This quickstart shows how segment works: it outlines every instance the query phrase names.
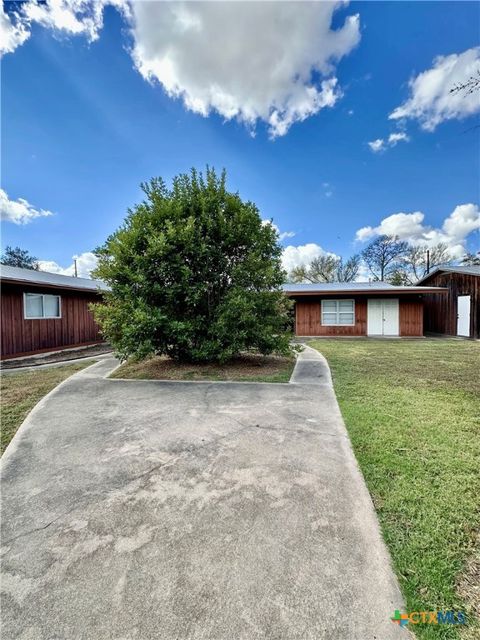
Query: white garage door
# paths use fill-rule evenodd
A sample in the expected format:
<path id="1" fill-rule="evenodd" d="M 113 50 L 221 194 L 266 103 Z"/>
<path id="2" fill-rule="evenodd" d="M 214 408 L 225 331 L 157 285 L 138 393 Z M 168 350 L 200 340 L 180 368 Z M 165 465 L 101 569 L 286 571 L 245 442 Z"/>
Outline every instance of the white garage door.
<path id="1" fill-rule="evenodd" d="M 368 335 L 387 336 L 399 336 L 399 299 L 368 299 L 367 330 Z"/>

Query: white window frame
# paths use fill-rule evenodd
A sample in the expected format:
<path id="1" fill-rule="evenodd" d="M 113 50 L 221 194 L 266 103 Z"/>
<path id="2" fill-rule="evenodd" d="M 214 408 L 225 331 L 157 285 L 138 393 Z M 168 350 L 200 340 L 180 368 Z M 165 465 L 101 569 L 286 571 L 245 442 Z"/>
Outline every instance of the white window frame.
<path id="1" fill-rule="evenodd" d="M 46 319 L 62 319 L 62 300 L 61 295 L 56 294 L 44 293 L 28 292 L 24 292 L 23 297 L 23 304 L 24 318 L 25 320 Z M 42 308 L 45 309 L 43 298 L 46 296 L 58 297 L 59 315 L 57 316 L 48 316 L 44 315 L 40 316 L 27 316 L 27 296 L 29 295 L 42 296 Z"/>
<path id="2" fill-rule="evenodd" d="M 321 322 L 322 326 L 355 326 L 355 299 L 322 299 L 321 304 Z M 339 320 L 340 316 L 339 303 L 347 301 L 352 302 L 353 323 L 340 322 Z M 330 322 L 324 322 L 324 313 L 336 314 L 337 322 L 334 323 Z M 324 311 L 324 302 L 336 302 L 336 311 Z M 341 312 L 344 313 L 351 313 L 349 312 Z"/>

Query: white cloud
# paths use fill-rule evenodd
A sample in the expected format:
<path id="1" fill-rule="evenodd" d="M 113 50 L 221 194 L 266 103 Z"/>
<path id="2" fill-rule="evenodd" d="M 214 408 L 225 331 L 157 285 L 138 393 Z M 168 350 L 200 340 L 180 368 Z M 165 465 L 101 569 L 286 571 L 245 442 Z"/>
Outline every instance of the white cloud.
<path id="1" fill-rule="evenodd" d="M 279 240 L 282 241 L 285 239 L 294 237 L 296 234 L 295 232 L 291 231 L 286 231 L 288 232 L 283 232 L 279 233 Z"/>
<path id="2" fill-rule="evenodd" d="M 333 194 L 333 188 L 331 184 L 327 182 L 323 182 L 322 185 L 324 192 L 325 197 L 330 198 Z"/>
<path id="3" fill-rule="evenodd" d="M 290 245 L 286 247 L 283 252 L 282 259 L 283 268 L 289 273 L 297 266 L 307 266 L 313 259 L 323 255 L 336 255 L 326 251 L 319 245 L 315 243 L 308 243 L 308 244 L 297 246 Z"/>
<path id="4" fill-rule="evenodd" d="M 368 226 L 364 227 L 356 231 L 356 240 L 362 242 L 369 240 L 379 235 L 395 235 L 413 245 L 422 244 L 428 247 L 441 242 L 447 245 L 453 257 L 460 258 L 465 252 L 465 243 L 470 234 L 480 229 L 480 210 L 477 204 L 459 204 L 444 221 L 441 228 L 435 228 L 424 224 L 425 214 L 419 211 L 411 213 L 399 213 L 393 214 L 383 219 L 377 227 Z"/>
<path id="5" fill-rule="evenodd" d="M 2 10 L 0 17 L 0 32 L 2 44 L 0 54 L 11 53 L 29 38 L 31 25 L 35 23 L 66 35 L 83 35 L 91 42 L 97 39 L 100 31 L 103 26 L 103 13 L 106 6 L 115 6 L 128 20 L 131 16 L 129 0 L 48 0 L 41 2 L 31 0 L 19 4 L 14 11 L 7 13 Z"/>
<path id="6" fill-rule="evenodd" d="M 20 21 L 13 14 L 13 20 L 3 9 L 3 2 L 0 8 L 0 54 L 12 53 L 16 48 L 24 43 L 28 38 L 30 34 L 28 27 Z"/>
<path id="7" fill-rule="evenodd" d="M 262 225 L 270 225 L 275 229 L 278 234 L 279 238 L 279 241 L 283 241 L 284 239 L 293 237 L 297 234 L 293 231 L 281 232 L 278 226 L 270 220 L 269 219 L 265 219 L 263 220 L 262 221 Z"/>
<path id="8" fill-rule="evenodd" d="M 67 0 L 50 0 L 46 3 L 38 4 L 35 2 L 29 2 L 24 5 L 23 12 L 26 19 L 30 22 L 35 22 L 47 28 L 55 29 L 73 35 L 84 34 L 91 41 L 95 40 L 98 36 L 98 32 L 102 25 L 102 1 L 98 3 L 100 11 L 93 10 L 91 3 L 80 0 L 70 2 Z"/>
<path id="9" fill-rule="evenodd" d="M 8 35 L 4 51 L 11 52 L 29 37 L 30 24 L 36 23 L 65 35 L 83 35 L 90 41 L 96 40 L 103 25 L 103 10 L 108 5 L 116 6 L 129 24 L 133 41 L 131 52 L 138 71 L 151 82 L 158 81 L 169 96 L 182 99 L 187 109 L 205 116 L 214 111 L 227 120 L 238 119 L 253 131 L 258 121 L 266 122 L 272 137 L 284 135 L 292 124 L 306 119 L 326 107 L 332 107 L 342 94 L 335 73 L 335 64 L 360 42 L 359 15 L 349 15 L 337 29 L 331 29 L 333 13 L 347 3 L 341 1 L 304 3 L 288 2 L 133 2 L 126 0 L 50 0 L 40 3 L 31 0 L 20 5 L 18 14 L 3 15 L 1 26 Z"/>
<path id="10" fill-rule="evenodd" d="M 402 132 L 394 132 L 389 135 L 387 139 L 379 138 L 368 143 L 371 150 L 375 153 L 379 152 L 384 151 L 389 147 L 393 147 L 397 145 L 401 141 L 408 142 L 410 139 L 406 133 Z"/>
<path id="11" fill-rule="evenodd" d="M 356 236 L 357 240 L 363 241 L 378 235 L 396 235 L 402 239 L 410 237 L 418 237 L 423 231 L 423 224 L 424 214 L 420 212 L 402 213 L 393 214 L 382 220 L 380 224 L 376 227 L 367 226 L 358 230 Z"/>
<path id="12" fill-rule="evenodd" d="M 77 260 L 77 273 L 78 277 L 89 278 L 91 271 L 97 266 L 97 258 L 92 252 L 85 252 L 78 255 L 73 255 L 72 260 Z M 45 261 L 39 260 L 39 270 L 54 273 L 71 276 L 75 275 L 75 266 L 73 261 L 69 267 L 63 267 L 54 261 Z"/>
<path id="13" fill-rule="evenodd" d="M 390 114 L 388 118 L 396 120 L 406 118 L 412 118 L 417 119 L 425 130 L 432 131 L 441 123 L 450 119 L 461 119 L 480 111 L 480 101 L 476 92 L 468 95 L 462 91 L 450 93 L 451 89 L 458 83 L 464 82 L 477 73 L 480 66 L 480 47 L 474 47 L 460 54 L 436 57 L 431 68 L 412 78 L 409 83 L 410 97 Z"/>
<path id="14" fill-rule="evenodd" d="M 395 146 L 398 142 L 403 141 L 408 142 L 409 138 L 407 134 L 403 132 L 396 132 L 398 133 L 393 133 L 389 135 L 388 140 L 388 144 L 391 146 Z"/>
<path id="15" fill-rule="evenodd" d="M 53 215 L 52 211 L 41 209 L 37 209 L 26 200 L 22 198 L 18 198 L 17 200 L 10 200 L 6 192 L 2 189 L 0 189 L 0 217 L 2 221 L 11 222 L 18 225 L 26 224 L 39 217 L 44 217 Z"/>
<path id="16" fill-rule="evenodd" d="M 333 106 L 341 94 L 338 88 L 334 63 L 353 49 L 360 41 L 359 18 L 355 15 L 348 16 L 340 28 L 331 30 L 333 12 L 345 3 L 338 2 L 288 3 L 201 2 L 195 3 L 139 2 L 133 4 L 134 59 L 139 72 L 150 81 L 158 81 L 170 96 L 182 99 L 187 109 L 205 116 L 214 110 L 227 120 L 235 118 L 253 128 L 258 120 L 267 122 L 272 137 L 284 135 L 292 124 L 319 112 L 324 107 Z M 320 74 L 325 77 L 317 83 L 313 74 Z"/>
<path id="17" fill-rule="evenodd" d="M 473 204 L 465 204 L 461 205 L 458 205 L 450 215 L 445 219 L 442 229 L 443 233 L 454 240 L 461 242 L 465 238 L 471 233 L 480 229 L 480 211 L 478 206 Z"/>
<path id="18" fill-rule="evenodd" d="M 368 143 L 369 146 L 373 152 L 378 152 L 384 149 L 384 140 L 380 138 L 379 138 L 369 142 Z"/>

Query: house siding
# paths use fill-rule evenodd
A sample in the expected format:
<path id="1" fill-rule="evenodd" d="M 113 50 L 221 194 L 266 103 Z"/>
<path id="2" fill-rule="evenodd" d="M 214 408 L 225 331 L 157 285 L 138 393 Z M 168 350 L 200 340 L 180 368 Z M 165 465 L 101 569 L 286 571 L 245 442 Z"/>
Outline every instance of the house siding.
<path id="1" fill-rule="evenodd" d="M 2 283 L 1 308 L 0 314 L 1 322 L 1 358 L 6 358 L 54 349 L 89 344 L 102 341 L 98 326 L 95 322 L 92 314 L 88 308 L 89 304 L 99 301 L 99 296 L 93 292 L 86 292 L 17 285 Z M 49 319 L 24 319 L 23 296 L 24 292 L 49 293 L 61 295 L 61 318 Z"/>
<path id="2" fill-rule="evenodd" d="M 410 336 L 415 337 L 423 335 L 423 306 L 424 304 L 422 300 L 400 300 L 399 309 L 399 314 L 400 336 L 406 337 Z"/>
<path id="3" fill-rule="evenodd" d="M 295 334 L 299 336 L 367 336 L 367 300 L 374 296 L 330 295 L 328 296 L 310 296 L 306 299 L 297 298 L 295 302 Z M 400 336 L 409 337 L 423 336 L 423 300 L 417 297 L 405 298 L 399 297 L 399 330 Z M 355 324 L 351 326 L 324 326 L 321 322 L 321 299 L 351 299 L 355 299 Z M 384 295 L 376 297 L 388 297 Z"/>
<path id="4" fill-rule="evenodd" d="M 421 282 L 421 286 L 438 286 L 448 288 L 448 292 L 444 294 L 435 294 L 427 296 L 424 309 L 424 323 L 426 332 L 456 336 L 457 332 L 457 296 L 471 295 L 470 322 L 470 337 L 480 339 L 480 276 L 471 274 L 451 272 L 445 272 L 437 271 Z"/>
<path id="5" fill-rule="evenodd" d="M 322 298 L 318 297 L 313 300 L 309 299 L 305 301 L 299 300 L 296 303 L 296 335 L 307 336 L 357 336 L 366 335 L 367 331 L 367 299 L 355 299 L 355 324 L 350 326 L 325 326 L 321 324 L 321 302 Z M 339 296 L 334 299 L 352 299 L 352 296 Z"/>

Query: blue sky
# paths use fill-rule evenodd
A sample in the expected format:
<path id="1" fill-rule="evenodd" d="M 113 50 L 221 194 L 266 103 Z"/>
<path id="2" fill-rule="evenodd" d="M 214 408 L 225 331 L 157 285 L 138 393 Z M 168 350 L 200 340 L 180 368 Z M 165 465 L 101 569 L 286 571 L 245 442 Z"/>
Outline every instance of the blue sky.
<path id="1" fill-rule="evenodd" d="M 126 0 L 116 0 L 122 10 L 104 4 L 103 26 L 90 20 L 92 7 L 86 0 L 83 15 L 56 14 L 47 3 L 40 12 L 25 14 L 26 3 L 4 3 L 8 15 L 2 22 L 10 47 L 2 61 L 2 217 L 2 245 L 19 245 L 48 263 L 45 268 L 68 270 L 73 255 L 83 255 L 82 270 L 92 265 L 89 253 L 120 225 L 127 209 L 141 199 L 140 182 L 158 174 L 167 179 L 192 167 L 203 168 L 206 164 L 227 169 L 230 188 L 258 204 L 263 218 L 272 218 L 282 234 L 288 268 L 324 251 L 349 256 L 380 232 L 394 232 L 414 243 L 447 242 L 455 255 L 479 248 L 479 134 L 480 104 L 479 96 L 449 96 L 450 83 L 480 67 L 479 34 L 480 4 L 472 2 L 350 3 L 332 12 L 310 5 L 311 14 L 302 18 L 303 6 L 295 6 L 296 14 L 280 14 L 292 8 L 282 2 L 254 16 L 255 34 L 248 16 L 227 13 L 253 10 L 234 2 L 203 12 L 202 5 L 184 5 L 181 34 L 173 38 L 172 19 L 178 25 L 181 3 L 176 3 L 175 16 L 165 14 L 165 3 L 147 3 L 146 15 L 133 15 Z M 165 51 L 173 51 L 176 67 L 165 69 Z M 226 24 L 224 36 L 211 37 Z"/>

